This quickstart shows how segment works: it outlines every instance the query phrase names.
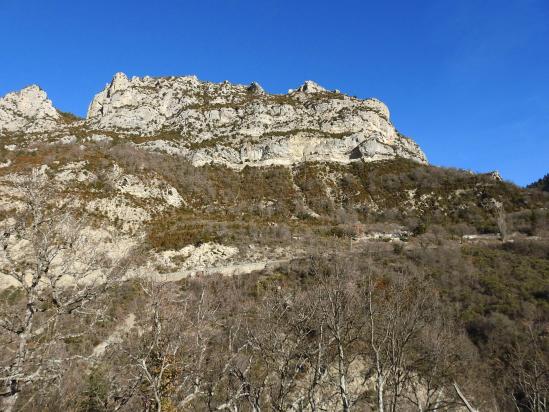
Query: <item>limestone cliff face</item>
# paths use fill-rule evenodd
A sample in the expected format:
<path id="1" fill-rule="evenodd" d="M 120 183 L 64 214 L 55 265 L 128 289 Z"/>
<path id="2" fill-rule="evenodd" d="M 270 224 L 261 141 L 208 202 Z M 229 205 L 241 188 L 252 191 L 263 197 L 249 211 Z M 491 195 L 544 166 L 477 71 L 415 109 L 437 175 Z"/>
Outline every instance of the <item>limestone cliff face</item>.
<path id="1" fill-rule="evenodd" d="M 293 164 L 304 161 L 324 161 L 349 162 L 358 159 L 372 161 L 402 156 L 426 164 L 426 157 L 416 143 L 398 133 L 390 121 L 389 109 L 377 99 L 360 100 L 337 92 L 331 92 L 310 81 L 284 95 L 267 94 L 256 82 L 249 86 L 199 81 L 195 76 L 160 78 L 145 77 L 128 79 L 124 74 L 118 73 L 102 92 L 96 95 L 89 107 L 86 123 L 90 128 L 150 136 L 150 141 L 142 145 L 147 148 L 182 154 L 198 165 L 214 162 L 239 167 L 246 165 Z"/>
<path id="2" fill-rule="evenodd" d="M 162 151 L 183 156 L 199 166 L 210 163 L 222 164 L 234 168 L 277 164 L 290 165 L 307 161 L 318 161 L 348 163 L 354 161 L 372 161 L 401 157 L 423 163 L 427 162 L 426 157 L 414 141 L 398 133 L 391 122 L 388 108 L 380 101 L 372 98 L 363 100 L 348 96 L 336 91 L 328 91 L 312 81 L 308 81 L 298 88 L 282 95 L 267 94 L 259 84 L 237 85 L 226 82 L 220 83 L 202 82 L 194 76 L 154 78 L 148 77 L 128 79 L 123 73 L 117 73 L 112 80 L 90 103 L 86 121 L 73 121 L 69 124 L 52 105 L 45 92 L 34 85 L 0 99 L 0 137 L 10 132 L 54 134 L 60 137 L 65 133 L 73 140 L 78 139 L 73 135 L 84 136 L 104 131 L 135 142 L 145 150 Z"/>
<path id="3" fill-rule="evenodd" d="M 54 107 L 44 91 L 35 85 L 33 85 L 20 90 L 22 91 L 9 93 L 0 100 L 0 133 L 13 132 L 34 132 L 51 130 L 57 127 L 60 119 L 60 114 Z"/>

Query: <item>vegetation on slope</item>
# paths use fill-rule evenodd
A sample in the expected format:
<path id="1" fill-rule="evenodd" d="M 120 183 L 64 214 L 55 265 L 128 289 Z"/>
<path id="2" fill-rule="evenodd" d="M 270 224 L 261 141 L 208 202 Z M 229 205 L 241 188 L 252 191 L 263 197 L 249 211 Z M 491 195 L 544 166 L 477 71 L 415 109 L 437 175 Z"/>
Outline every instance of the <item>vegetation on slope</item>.
<path id="1" fill-rule="evenodd" d="M 30 303 L 37 313 L 20 371 L 12 374 L 21 334 L 16 326 L 29 306 L 28 291 L 13 288 L 2 291 L 0 342 L 8 349 L 0 354 L 0 365 L 15 381 L 18 410 L 220 410 L 359 410 L 385 410 L 456 410 L 464 404 L 453 386 L 454 381 L 472 404 L 480 410 L 541 410 L 548 396 L 549 252 L 549 195 L 464 171 L 426 166 L 403 160 L 345 165 L 309 162 L 295 167 L 244 168 L 241 172 L 217 166 L 194 167 L 181 158 L 145 152 L 124 144 L 48 145 L 34 152 L 11 152 L 9 172 L 24 172 L 28 167 L 47 164 L 52 175 L 66 162 L 86 161 L 86 168 L 98 177 L 94 182 L 70 183 L 61 194 L 52 192 L 45 204 L 70 192 L 85 200 L 114 193 L 106 172 L 117 165 L 130 174 L 161 177 L 180 192 L 187 205 L 157 214 L 142 228 L 146 233 L 138 250 L 122 262 L 135 266 L 143 265 L 148 252 L 178 249 L 187 245 L 213 241 L 245 247 L 256 245 L 304 250 L 304 256 L 278 266 L 232 278 L 215 276 L 156 283 L 143 279 L 117 282 L 106 290 L 97 288 L 83 310 L 66 308 L 58 298 L 78 296 L 48 288 L 34 290 Z M 396 227 L 405 229 L 404 241 L 378 242 L 359 240 L 368 231 L 389 232 Z M 473 243 L 462 235 L 500 233 L 502 215 L 513 241 L 504 242 L 495 237 Z M 34 217 L 27 216 L 12 230 L 32 235 Z M 46 280 L 54 274 L 40 265 L 33 265 Z M 66 243 L 60 231 L 53 246 Z M 46 208 L 44 214 L 60 212 L 54 208 Z M 389 342 L 381 338 L 387 334 L 395 338 Z M 48 365 L 46 374 L 36 366 Z"/>
<path id="2" fill-rule="evenodd" d="M 543 191 L 549 192 L 549 174 L 548 174 L 541 178 L 535 182 L 527 186 L 528 188 L 539 189 Z"/>

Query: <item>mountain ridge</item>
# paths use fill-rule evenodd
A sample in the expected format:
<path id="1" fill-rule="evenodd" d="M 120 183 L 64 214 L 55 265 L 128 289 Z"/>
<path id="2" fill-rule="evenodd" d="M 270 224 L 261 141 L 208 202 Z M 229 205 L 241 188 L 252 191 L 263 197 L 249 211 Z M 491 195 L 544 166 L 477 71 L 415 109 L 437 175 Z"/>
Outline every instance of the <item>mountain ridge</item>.
<path id="1" fill-rule="evenodd" d="M 75 128 L 80 135 L 95 132 L 114 133 L 125 138 L 141 137 L 139 144 L 143 149 L 182 155 L 197 166 L 212 163 L 238 168 L 248 165 L 289 165 L 307 161 L 332 161 L 346 164 L 356 160 L 373 161 L 402 157 L 427 164 L 426 156 L 415 142 L 398 132 L 390 120 L 390 112 L 385 104 L 374 98 L 361 100 L 335 91 L 329 91 L 312 81 L 307 81 L 301 86 L 282 95 L 266 93 L 259 84 L 241 85 L 227 82 L 217 83 L 201 81 L 195 76 L 171 77 L 129 77 L 117 72 L 110 83 L 91 100 L 85 120 L 68 119 L 55 109 L 43 91 L 35 96 L 34 111 L 26 112 L 27 104 L 14 98 L 17 94 L 8 95 L 0 100 L 0 110 L 10 102 L 20 111 L 3 122 L 0 117 L 0 136 L 9 132 L 54 132 L 60 135 L 71 133 Z M 17 115 L 27 120 L 19 121 Z"/>
<path id="2" fill-rule="evenodd" d="M 527 188 L 538 189 L 547 192 L 549 192 L 549 174 L 546 174 L 546 175 L 534 182 L 526 186 Z"/>

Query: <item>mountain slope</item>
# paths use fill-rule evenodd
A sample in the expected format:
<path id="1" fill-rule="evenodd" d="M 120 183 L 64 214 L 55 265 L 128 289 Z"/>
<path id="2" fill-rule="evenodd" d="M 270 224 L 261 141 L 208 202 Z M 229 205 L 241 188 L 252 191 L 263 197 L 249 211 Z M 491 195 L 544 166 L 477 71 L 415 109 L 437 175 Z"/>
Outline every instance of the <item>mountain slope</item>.
<path id="1" fill-rule="evenodd" d="M 385 395 L 397 410 L 436 409 L 460 410 L 461 401 L 454 388 L 455 382 L 478 410 L 528 409 L 519 371 L 528 372 L 530 358 L 544 365 L 547 340 L 549 281 L 549 192 L 523 189 L 502 180 L 497 172 L 481 174 L 429 165 L 415 143 L 399 134 L 390 122 L 388 109 L 376 99 L 360 100 L 325 90 L 311 81 L 285 95 L 268 95 L 256 84 L 245 86 L 200 82 L 195 77 L 130 79 L 119 73 L 92 102 L 86 120 L 58 112 L 40 89 L 33 87 L 0 99 L 0 325 L 0 343 L 9 349 L 0 352 L 0 367 L 11 371 L 21 334 L 12 325 L 26 318 L 19 315 L 38 301 L 37 321 L 28 328 L 34 336 L 27 347 L 31 354 L 24 373 L 12 374 L 22 390 L 11 397 L 20 410 L 147 410 L 156 402 L 167 410 L 249 410 L 249 388 L 255 388 L 257 410 L 341 410 L 341 372 L 349 375 L 347 390 L 356 410 L 375 410 L 375 352 L 368 348 L 376 334 L 368 314 L 367 296 L 379 296 L 376 327 L 418 325 L 410 339 L 387 341 L 403 354 L 389 371 Z M 162 380 L 163 393 L 153 402 L 150 383 L 143 373 L 143 364 L 156 379 L 162 355 L 170 366 Z M 59 295 L 72 302 L 72 296 L 92 296 L 92 311 L 60 310 Z M 330 318 L 340 310 L 344 341 L 337 341 Z M 311 408 L 297 404 L 308 381 L 311 385 Z M 34 282 L 39 299 L 20 286 L 39 275 L 41 283 Z M 112 267 L 123 278 L 103 289 Z M 46 381 L 34 379 L 43 366 L 53 365 Z M 279 400 L 274 384 L 289 388 Z M 67 287 L 86 267 L 84 279 Z M 148 340 L 151 334 L 160 333 L 162 338 Z M 430 389 L 434 399 L 423 399 Z"/>

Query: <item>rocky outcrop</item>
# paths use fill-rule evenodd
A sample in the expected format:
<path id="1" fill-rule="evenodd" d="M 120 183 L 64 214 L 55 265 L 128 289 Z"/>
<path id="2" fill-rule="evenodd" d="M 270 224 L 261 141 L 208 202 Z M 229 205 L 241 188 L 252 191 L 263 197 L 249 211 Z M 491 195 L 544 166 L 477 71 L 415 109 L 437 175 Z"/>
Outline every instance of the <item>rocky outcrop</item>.
<path id="1" fill-rule="evenodd" d="M 192 160 L 194 164 L 221 163 L 233 167 L 242 167 L 246 165 L 293 164 L 305 161 L 331 161 L 348 163 L 357 160 L 373 161 L 397 157 L 402 157 L 425 163 L 426 157 L 416 143 L 398 133 L 391 122 L 388 108 L 377 99 L 360 100 L 337 92 L 330 92 L 312 81 L 308 81 L 298 88 L 285 95 L 268 94 L 256 82 L 249 85 L 236 85 L 228 82 L 214 83 L 199 81 L 195 76 L 152 78 L 130 78 L 118 72 L 102 92 L 96 95 L 89 107 L 86 124 L 90 128 L 148 137 L 148 141 L 141 145 L 145 148 L 180 154 Z"/>
<path id="2" fill-rule="evenodd" d="M 313 81 L 307 80 L 309 81 L 305 81 L 305 83 L 296 90 L 297 92 L 306 93 L 317 93 L 324 92 L 327 90 Z"/>
<path id="3" fill-rule="evenodd" d="M 497 170 L 484 174 L 487 176 L 491 179 L 495 181 L 502 182 L 503 180 L 502 176 L 501 175 L 498 170 Z"/>
<path id="4" fill-rule="evenodd" d="M 32 85 L 21 90 L 22 91 L 9 93 L 0 99 L 0 134 L 12 132 L 41 132 L 54 129 L 58 127 L 61 116 L 57 110 L 53 107 L 52 103 L 48 98 L 45 92 L 36 85 Z"/>
<path id="5" fill-rule="evenodd" d="M 82 136 L 83 141 L 92 142 L 104 133 L 130 139 L 139 138 L 139 146 L 146 150 L 162 151 L 186 157 L 195 165 L 214 163 L 234 168 L 269 165 L 290 165 L 307 161 L 341 162 L 372 161 L 401 157 L 425 163 L 426 157 L 415 142 L 397 132 L 390 120 L 390 113 L 385 104 L 374 98 L 362 100 L 334 91 L 329 91 L 311 80 L 283 95 L 269 94 L 256 82 L 249 85 L 203 82 L 195 76 L 150 78 L 134 77 L 130 79 L 123 73 L 117 73 L 112 80 L 91 102 L 85 121 L 75 121 L 67 118 L 55 109 L 44 91 L 37 86 L 31 86 L 0 99 L 0 135 L 11 132 L 54 134 L 45 138 L 61 143 L 76 143 L 76 136 Z"/>

